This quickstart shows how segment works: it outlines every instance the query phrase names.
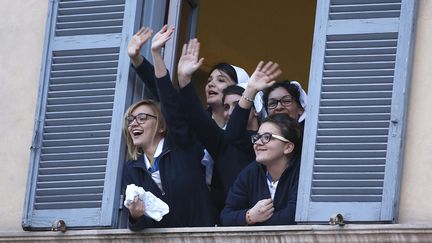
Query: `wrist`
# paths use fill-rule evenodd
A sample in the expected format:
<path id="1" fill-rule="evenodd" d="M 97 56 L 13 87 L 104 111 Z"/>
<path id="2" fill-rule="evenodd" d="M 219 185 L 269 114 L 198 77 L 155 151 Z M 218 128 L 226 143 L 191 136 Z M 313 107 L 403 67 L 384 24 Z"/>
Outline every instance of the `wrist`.
<path id="1" fill-rule="evenodd" d="M 142 56 L 140 55 L 139 55 L 135 57 L 131 57 L 131 61 L 134 67 L 138 67 L 142 64 L 144 60 Z"/>
<path id="2" fill-rule="evenodd" d="M 256 223 L 252 220 L 252 219 L 250 211 L 252 210 L 249 210 L 247 211 L 245 216 L 247 225 L 251 225 Z"/>

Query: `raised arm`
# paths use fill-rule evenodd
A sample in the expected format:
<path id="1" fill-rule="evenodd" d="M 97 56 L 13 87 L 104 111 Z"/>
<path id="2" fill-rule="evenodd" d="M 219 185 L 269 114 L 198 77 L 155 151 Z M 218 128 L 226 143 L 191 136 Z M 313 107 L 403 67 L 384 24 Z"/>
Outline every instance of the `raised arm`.
<path id="1" fill-rule="evenodd" d="M 155 99 L 159 100 L 156 89 L 155 82 L 154 68 L 152 64 L 141 55 L 141 51 L 144 44 L 149 40 L 152 35 L 153 31 L 148 27 L 142 27 L 131 39 L 128 45 L 128 54 L 131 60 L 132 66 L 137 74 L 144 83 L 147 89 L 151 92 Z"/>
<path id="2" fill-rule="evenodd" d="M 260 61 L 257 66 L 254 72 L 249 80 L 246 88 L 237 106 L 233 111 L 228 122 L 226 130 L 227 138 L 230 141 L 236 141 L 242 137 L 245 134 L 250 110 L 254 102 L 251 102 L 259 91 L 261 91 L 269 87 L 275 83 L 275 79 L 283 72 L 279 69 L 279 65 L 270 61 L 264 65 L 264 61 Z"/>
<path id="3" fill-rule="evenodd" d="M 193 84 L 191 82 L 191 78 L 193 74 L 202 64 L 204 59 L 199 57 L 200 44 L 197 39 L 191 39 L 187 45 L 184 45 L 178 65 L 178 75 L 182 105 L 187 115 L 190 126 L 196 133 L 198 138 L 208 151 L 213 158 L 216 159 L 219 153 L 220 146 L 222 142 L 224 132 L 211 117 L 202 106 Z"/>
<path id="4" fill-rule="evenodd" d="M 169 133 L 176 142 L 179 145 L 185 148 L 191 145 L 191 137 L 193 133 L 186 122 L 186 116 L 184 111 L 183 111 L 179 101 L 180 100 L 178 91 L 173 86 L 167 69 L 161 54 L 161 49 L 171 37 L 174 30 L 174 28 L 172 27 L 165 26 L 153 37 L 151 50 L 155 67 L 156 86 L 161 105 L 161 110 L 165 118 L 168 128 Z"/>

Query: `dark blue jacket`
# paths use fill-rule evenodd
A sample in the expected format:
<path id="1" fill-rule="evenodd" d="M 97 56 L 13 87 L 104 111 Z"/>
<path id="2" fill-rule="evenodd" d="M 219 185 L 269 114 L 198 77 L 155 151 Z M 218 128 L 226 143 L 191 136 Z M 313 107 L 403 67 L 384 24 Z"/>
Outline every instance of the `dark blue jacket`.
<path id="1" fill-rule="evenodd" d="M 215 203 L 218 213 L 223 209 L 225 200 L 228 193 L 229 189 L 233 184 L 241 170 L 254 160 L 255 155 L 250 138 L 250 134 L 246 129 L 246 124 L 243 130 L 244 132 L 236 139 L 232 141 L 227 140 L 225 130 L 219 127 L 216 122 L 212 119 L 210 114 L 202 107 L 201 103 L 193 84 L 191 83 L 180 90 L 182 104 L 184 109 L 187 113 L 189 123 L 192 129 L 194 129 L 199 141 L 201 142 L 215 161 L 211 185 L 211 190 L 212 198 Z M 233 123 L 237 121 L 230 119 L 229 123 Z"/>
<path id="2" fill-rule="evenodd" d="M 233 186 L 230 190 L 227 198 L 225 207 L 220 215 L 222 225 L 227 226 L 239 226 L 246 225 L 245 215 L 248 210 L 254 206 L 259 201 L 263 199 L 271 198 L 268 187 L 265 167 L 257 162 L 253 162 L 242 171 L 235 182 Z M 294 158 L 291 160 L 293 164 L 284 171 L 279 180 L 274 197 L 273 204 L 275 210 L 272 217 L 266 221 L 254 225 L 284 225 L 295 224 L 295 213 L 297 197 L 298 181 L 298 170 L 296 164 L 298 165 L 298 159 Z"/>
<path id="3" fill-rule="evenodd" d="M 169 205 L 170 211 L 160 222 L 158 222 L 144 215 L 136 221 L 129 217 L 129 228 L 132 230 L 138 230 L 150 227 L 181 227 L 214 226 L 216 221 L 215 211 L 205 181 L 204 176 L 202 172 L 201 159 L 203 155 L 203 148 L 189 128 L 185 121 L 185 116 L 178 102 L 178 93 L 172 86 L 169 75 L 155 81 L 158 96 L 161 98 L 161 109 L 167 123 L 168 131 L 159 160 L 159 169 L 163 191 L 161 191 L 151 177 L 151 175 L 147 170 L 142 156 L 136 161 L 129 161 L 125 164 L 123 178 L 123 185 L 133 184 L 143 187 L 146 191 L 150 191 Z"/>

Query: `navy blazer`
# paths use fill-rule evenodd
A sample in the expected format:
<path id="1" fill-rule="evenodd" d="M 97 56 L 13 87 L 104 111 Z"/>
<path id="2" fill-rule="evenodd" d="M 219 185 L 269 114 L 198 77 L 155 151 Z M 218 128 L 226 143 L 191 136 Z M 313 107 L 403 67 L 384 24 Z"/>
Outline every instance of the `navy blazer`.
<path id="1" fill-rule="evenodd" d="M 173 88 L 168 73 L 166 76 L 156 80 L 155 85 L 157 93 L 161 100 L 161 109 L 167 123 L 168 131 L 159 160 L 159 169 L 163 193 L 158 187 L 147 170 L 142 156 L 136 161 L 128 161 L 124 166 L 123 185 L 126 186 L 132 184 L 143 187 L 146 191 L 150 191 L 156 196 L 168 204 L 170 211 L 160 222 L 158 222 L 144 215 L 135 221 L 129 216 L 129 228 L 132 230 L 138 230 L 150 227 L 183 227 L 214 226 L 216 221 L 216 214 L 207 188 L 202 170 L 201 161 L 203 154 L 203 148 L 189 128 L 185 120 L 185 115 L 178 102 L 178 92 Z"/>
<path id="2" fill-rule="evenodd" d="M 255 159 L 255 155 L 250 137 L 251 133 L 245 130 L 246 126 L 243 128 L 243 132 L 239 137 L 234 140 L 228 140 L 226 131 L 219 127 L 216 122 L 212 119 L 210 114 L 202 107 L 201 103 L 193 84 L 189 83 L 188 85 L 180 89 L 181 99 L 183 107 L 186 112 L 190 126 L 196 131 L 195 133 L 198 139 L 204 146 L 215 161 L 212 178 L 211 187 L 212 198 L 215 204 L 218 214 L 223 209 L 225 200 L 229 190 L 240 172 L 244 168 Z M 230 119 L 229 123 L 236 122 Z"/>
<path id="3" fill-rule="evenodd" d="M 265 167 L 257 162 L 253 162 L 242 171 L 230 190 L 227 198 L 225 207 L 220 215 L 222 225 L 229 226 L 239 226 L 247 224 L 245 217 L 247 211 L 254 206 L 259 201 L 263 199 L 271 198 L 270 192 L 268 187 Z M 296 157 L 291 160 L 293 164 L 284 171 L 279 180 L 274 197 L 273 204 L 275 210 L 271 218 L 264 222 L 255 224 L 256 225 L 286 225 L 295 224 L 295 211 L 296 207 L 299 172 L 298 167 L 300 162 Z"/>

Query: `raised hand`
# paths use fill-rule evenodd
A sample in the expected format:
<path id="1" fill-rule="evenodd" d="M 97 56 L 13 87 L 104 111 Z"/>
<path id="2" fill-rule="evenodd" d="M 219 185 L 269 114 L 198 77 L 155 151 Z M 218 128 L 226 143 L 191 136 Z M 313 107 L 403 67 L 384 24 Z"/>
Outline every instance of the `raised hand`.
<path id="1" fill-rule="evenodd" d="M 257 66 L 254 72 L 250 78 L 247 85 L 242 97 L 239 102 L 239 106 L 245 109 L 251 108 L 253 103 L 251 102 L 259 91 L 261 91 L 269 87 L 275 83 L 275 79 L 282 74 L 278 64 L 270 61 L 265 64 L 263 61 L 260 61 Z"/>
<path id="2" fill-rule="evenodd" d="M 251 208 L 246 215 L 246 222 L 249 224 L 253 224 L 267 221 L 273 214 L 274 210 L 273 203 L 271 198 L 267 198 L 269 199 L 264 199 L 257 202 L 254 207 Z"/>
<path id="3" fill-rule="evenodd" d="M 257 66 L 257 67 L 248 82 L 248 87 L 249 87 L 257 91 L 261 91 L 271 86 L 272 85 L 276 82 L 275 80 L 282 72 L 280 69 L 278 64 L 270 61 L 268 62 L 264 65 L 264 61 L 260 61 Z"/>
<path id="4" fill-rule="evenodd" d="M 128 45 L 128 54 L 134 66 L 138 66 L 142 63 L 143 59 L 140 53 L 142 47 L 145 43 L 151 36 L 153 31 L 148 27 L 142 27 L 131 39 Z"/>
<path id="5" fill-rule="evenodd" d="M 190 40 L 188 44 L 184 44 L 181 56 L 179 61 L 177 70 L 180 89 L 184 87 L 191 81 L 192 74 L 203 64 L 204 58 L 198 58 L 199 54 L 200 44 L 196 38 Z"/>
<path id="6" fill-rule="evenodd" d="M 168 40 L 170 40 L 174 31 L 174 27 L 167 28 L 169 27 L 166 25 L 164 25 L 160 31 L 155 34 L 152 40 L 152 43 L 151 48 L 152 52 L 160 52 L 161 48 L 165 45 Z"/>

